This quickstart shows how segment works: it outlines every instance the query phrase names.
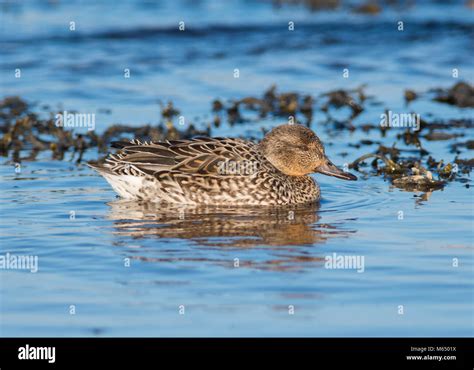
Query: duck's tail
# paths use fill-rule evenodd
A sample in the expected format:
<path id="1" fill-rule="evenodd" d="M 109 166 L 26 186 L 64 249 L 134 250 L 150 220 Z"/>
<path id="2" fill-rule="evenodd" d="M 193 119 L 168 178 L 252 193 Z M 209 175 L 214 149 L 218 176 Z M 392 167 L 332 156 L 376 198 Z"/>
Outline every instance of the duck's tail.
<path id="1" fill-rule="evenodd" d="M 86 163 L 87 165 L 88 166 L 96 171 L 100 174 L 102 175 L 106 174 L 113 175 L 114 173 L 107 167 L 103 165 L 105 164 L 93 163 Z"/>
<path id="2" fill-rule="evenodd" d="M 146 180 L 144 177 L 140 177 L 128 175 L 121 175 L 117 174 L 107 167 L 103 165 L 99 164 L 94 164 L 88 163 L 88 166 L 98 172 L 107 181 L 120 197 L 131 200 L 142 199 L 146 196 L 142 192 L 143 187 Z"/>

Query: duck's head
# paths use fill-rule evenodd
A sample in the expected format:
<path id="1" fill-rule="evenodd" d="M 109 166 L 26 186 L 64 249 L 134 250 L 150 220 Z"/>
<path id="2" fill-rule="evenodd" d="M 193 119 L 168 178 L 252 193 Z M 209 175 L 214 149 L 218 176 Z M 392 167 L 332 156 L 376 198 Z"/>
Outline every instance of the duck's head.
<path id="1" fill-rule="evenodd" d="M 357 180 L 357 177 L 336 167 L 325 155 L 324 147 L 320 140 L 313 131 L 299 124 L 286 124 L 278 126 L 270 131 L 264 138 L 259 145 L 261 151 L 268 161 L 279 170 L 284 173 L 291 176 L 303 176 L 312 173 L 320 173 L 346 180 Z"/>

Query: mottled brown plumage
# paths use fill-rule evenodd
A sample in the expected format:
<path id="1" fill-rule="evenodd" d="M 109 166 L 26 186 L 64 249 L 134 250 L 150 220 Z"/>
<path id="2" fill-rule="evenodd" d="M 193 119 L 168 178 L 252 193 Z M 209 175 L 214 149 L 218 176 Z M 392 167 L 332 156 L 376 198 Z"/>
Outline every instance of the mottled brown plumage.
<path id="1" fill-rule="evenodd" d="M 354 180 L 355 176 L 339 170 L 326 158 L 322 144 L 316 135 L 309 129 L 300 125 L 280 125 L 267 134 L 260 144 L 239 139 L 225 138 L 197 138 L 190 140 L 184 140 L 160 142 L 141 142 L 137 140 L 115 143 L 120 150 L 115 154 L 110 154 L 103 166 L 91 166 L 101 173 L 122 198 L 158 202 L 185 204 L 242 205 L 290 205 L 317 202 L 320 197 L 320 188 L 308 174 L 316 171 L 345 179 Z"/>

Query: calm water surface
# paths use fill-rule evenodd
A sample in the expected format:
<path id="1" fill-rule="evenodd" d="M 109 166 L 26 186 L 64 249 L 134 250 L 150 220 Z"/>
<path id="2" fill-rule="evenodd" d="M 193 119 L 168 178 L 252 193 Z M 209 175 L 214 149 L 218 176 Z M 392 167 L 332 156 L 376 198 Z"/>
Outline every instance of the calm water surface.
<path id="1" fill-rule="evenodd" d="M 359 175 L 360 182 L 345 182 L 317 176 L 324 197 L 319 206 L 296 209 L 253 209 L 168 207 L 120 202 L 106 182 L 83 164 L 50 160 L 50 153 L 42 153 L 35 162 L 24 162 L 19 174 L 5 157 L 0 166 L 1 252 L 39 257 L 39 271 L 0 270 L 0 336 L 452 336 L 472 336 L 474 327 L 473 248 L 473 191 L 463 183 L 451 182 L 442 190 L 427 194 L 399 190 L 382 178 Z M 459 68 L 462 79 L 472 81 L 472 13 L 460 2 L 433 3 L 420 1 L 414 8 L 388 8 L 377 17 L 350 14 L 345 8 L 335 12 L 309 13 L 304 7 L 274 8 L 268 3 L 255 1 L 203 2 L 178 1 L 163 5 L 138 1 L 62 2 L 46 5 L 41 1 L 1 4 L 0 95 L 15 95 L 57 108 L 95 113 L 99 133 L 113 123 L 139 124 L 160 122 L 159 101 L 172 100 L 187 118 L 201 128 L 207 127 L 211 100 L 258 95 L 275 82 L 281 91 L 297 91 L 315 96 L 334 88 L 355 88 L 363 83 L 380 104 L 369 106 L 352 124 L 377 123 L 386 107 L 398 112 L 415 111 L 428 119 L 473 118 L 473 111 L 442 105 L 423 98 L 406 107 L 402 97 L 405 87 L 421 91 L 437 86 L 452 86 L 451 69 Z M 390 146 L 396 142 L 397 129 L 382 138 L 378 132 L 327 131 L 324 114 L 317 110 L 312 126 L 326 145 L 326 153 L 340 165 L 375 150 L 377 146 L 349 147 L 364 138 Z M 271 118 L 231 126 L 225 123 L 211 132 L 216 135 L 261 137 L 261 127 L 270 128 L 282 121 Z M 365 271 L 325 268 L 324 258 L 332 253 L 365 257 Z M 423 142 L 435 158 L 454 161 L 449 141 Z M 183 19 L 189 32 L 177 33 L 176 24 Z M 98 159 L 99 153 L 91 149 L 85 154 L 86 160 Z M 123 68 L 131 68 L 132 79 L 123 80 Z M 296 22 L 296 31 L 290 34 L 287 28 L 288 20 Z M 396 21 L 405 21 L 405 32 L 396 31 Z M 22 79 L 14 79 L 13 69 L 22 68 Z M 67 31 L 70 20 L 76 21 L 76 33 Z M 472 132 L 461 131 L 463 141 L 473 138 Z M 350 79 L 342 78 L 342 68 L 350 68 Z M 240 68 L 240 79 L 233 79 L 234 68 Z M 460 157 L 472 158 L 472 151 L 465 150 Z M 178 314 L 182 304 L 186 314 Z"/>

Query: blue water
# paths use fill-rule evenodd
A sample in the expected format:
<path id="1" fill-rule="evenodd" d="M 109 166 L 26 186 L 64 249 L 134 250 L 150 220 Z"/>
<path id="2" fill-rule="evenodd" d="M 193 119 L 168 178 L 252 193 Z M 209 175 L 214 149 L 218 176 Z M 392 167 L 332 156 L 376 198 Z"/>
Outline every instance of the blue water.
<path id="1" fill-rule="evenodd" d="M 120 202 L 106 182 L 86 166 L 68 160 L 52 161 L 50 152 L 44 152 L 34 161 L 24 161 L 19 174 L 7 157 L 0 164 L 1 253 L 38 256 L 38 271 L 0 270 L 0 336 L 472 336 L 474 331 L 473 242 L 473 189 L 458 181 L 450 182 L 444 189 L 425 194 L 397 189 L 382 177 L 359 175 L 358 182 L 344 182 L 316 175 L 324 196 L 320 206 L 300 209 L 216 209 L 143 205 Z M 275 7 L 264 1 L 190 2 L 106 1 L 5 1 L 0 4 L 0 97 L 16 95 L 41 105 L 95 114 L 99 134 L 114 122 L 135 125 L 161 122 L 159 102 L 173 101 L 189 123 L 203 129 L 213 120 L 210 111 L 212 99 L 230 100 L 260 94 L 274 83 L 280 91 L 294 91 L 313 95 L 319 108 L 323 93 L 336 88 L 350 89 L 366 84 L 366 92 L 381 104 L 369 105 L 353 122 L 353 126 L 378 122 L 384 110 L 419 113 L 423 119 L 473 119 L 473 111 L 432 102 L 428 93 L 406 107 L 402 94 L 406 87 L 421 92 L 437 86 L 448 87 L 461 80 L 473 82 L 472 12 L 463 1 L 441 2 L 421 1 L 411 6 L 387 7 L 376 17 L 351 13 L 351 3 L 335 11 L 311 12 L 303 6 Z M 349 145 L 366 139 L 411 150 L 396 140 L 396 128 L 383 137 L 378 130 L 364 131 L 331 130 L 322 111 L 316 110 L 312 126 L 326 145 L 326 152 L 335 163 L 343 164 L 376 149 L 376 145 L 357 148 Z M 260 120 L 211 128 L 213 136 L 262 136 L 262 131 L 283 121 L 270 116 Z M 333 254 L 365 257 L 365 271 L 325 268 L 324 258 Z M 449 141 L 423 141 L 423 145 L 437 160 L 454 161 Z M 457 129 L 462 141 L 473 140 L 472 130 Z M 101 154 L 92 148 L 85 153 L 85 160 L 97 159 Z M 347 110 L 331 112 L 336 118 L 347 119 Z M 473 153 L 464 148 L 459 158 L 470 159 Z M 123 68 L 131 69 L 131 79 L 123 79 Z M 177 31 L 179 20 L 186 23 L 186 32 Z M 76 21 L 76 32 L 69 31 L 69 21 Z M 14 78 L 15 68 L 22 69 L 22 78 Z M 295 31 L 288 31 L 288 21 L 295 21 Z M 452 68 L 459 69 L 459 79 L 452 78 Z M 396 29 L 399 20 L 404 22 L 404 32 Z M 343 78 L 343 68 L 349 68 L 350 78 Z M 232 76 L 236 67 L 241 77 Z"/>

